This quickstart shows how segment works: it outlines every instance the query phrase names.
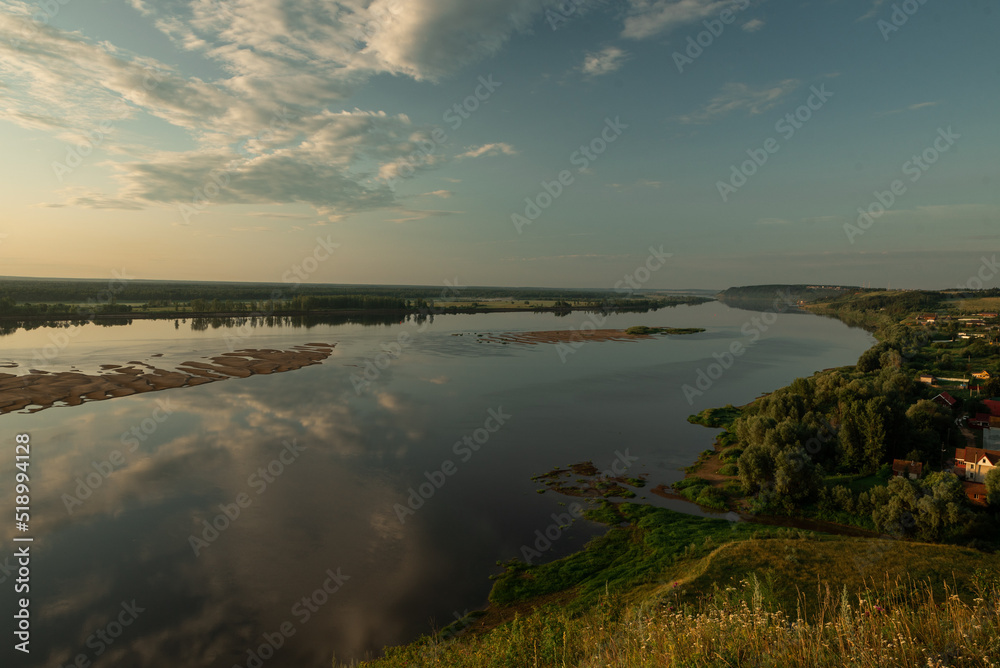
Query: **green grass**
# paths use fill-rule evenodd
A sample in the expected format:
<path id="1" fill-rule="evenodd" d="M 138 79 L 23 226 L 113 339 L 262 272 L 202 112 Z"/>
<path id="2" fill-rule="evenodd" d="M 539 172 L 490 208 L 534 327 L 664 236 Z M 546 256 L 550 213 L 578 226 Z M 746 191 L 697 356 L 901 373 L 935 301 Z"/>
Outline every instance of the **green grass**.
<path id="1" fill-rule="evenodd" d="M 474 668 L 584 666 L 662 666 L 719 668 L 744 665 L 792 668 L 815 666 L 955 666 L 995 667 L 1000 651 L 1000 557 L 952 546 L 841 537 L 688 516 L 649 506 L 603 504 L 588 515 L 613 526 L 605 535 L 591 541 L 583 551 L 543 566 L 510 565 L 496 581 L 491 598 L 493 623 L 455 636 L 461 627 L 386 651 L 384 658 L 364 664 L 373 668 L 427 666 Z"/>
<path id="2" fill-rule="evenodd" d="M 688 422 L 712 428 L 721 428 L 728 429 L 736 419 L 742 415 L 742 409 L 730 405 L 720 408 L 709 408 L 704 410 L 697 414 L 688 417 Z"/>
<path id="3" fill-rule="evenodd" d="M 681 559 L 706 554 L 720 543 L 739 537 L 748 537 L 761 530 L 759 526 L 696 517 L 649 506 L 624 503 L 617 505 L 607 503 L 588 513 L 588 518 L 612 525 L 607 533 L 593 540 L 583 551 L 551 563 L 534 566 L 515 561 L 506 563 L 504 573 L 496 578 L 490 601 L 497 605 L 509 605 L 572 588 L 577 593 L 571 609 L 579 610 L 595 603 L 599 595 L 609 592 L 628 592 L 638 585 L 657 583 L 662 573 Z M 626 521 L 628 526 L 616 526 Z"/>
<path id="4" fill-rule="evenodd" d="M 838 475 L 825 477 L 823 481 L 825 485 L 831 488 L 840 485 L 847 487 L 854 495 L 855 497 L 862 492 L 868 491 L 874 487 L 886 484 L 880 480 L 877 475 L 862 476 L 858 475 Z"/>

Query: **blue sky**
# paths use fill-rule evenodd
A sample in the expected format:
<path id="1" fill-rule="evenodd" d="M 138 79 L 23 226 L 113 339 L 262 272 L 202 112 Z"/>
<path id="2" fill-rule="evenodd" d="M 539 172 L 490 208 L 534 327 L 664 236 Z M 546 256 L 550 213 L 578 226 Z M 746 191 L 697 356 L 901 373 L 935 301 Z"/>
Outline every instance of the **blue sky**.
<path id="1" fill-rule="evenodd" d="M 339 246 L 308 275 L 309 282 L 610 287 L 645 263 L 652 247 L 673 255 L 643 288 L 716 288 L 765 282 L 862 284 L 941 288 L 967 284 L 992 257 L 998 235 L 998 12 L 988 1 L 637 0 L 556 2 L 429 0 L 52 0 L 45 2 L 0 2 L 0 135 L 4 212 L 0 225 L 0 275 L 110 278 L 116 270 L 138 278 L 276 281 L 313 253 L 319 240 Z"/>

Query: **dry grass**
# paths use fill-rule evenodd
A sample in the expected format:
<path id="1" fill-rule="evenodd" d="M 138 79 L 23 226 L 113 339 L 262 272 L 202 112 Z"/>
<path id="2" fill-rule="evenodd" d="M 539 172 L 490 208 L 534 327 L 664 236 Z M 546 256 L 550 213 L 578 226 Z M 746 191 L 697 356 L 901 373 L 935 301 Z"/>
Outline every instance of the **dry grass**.
<path id="1" fill-rule="evenodd" d="M 584 615 L 572 617 L 563 609 L 553 606 L 519 618 L 486 634 L 443 641 L 430 639 L 388 652 L 385 658 L 365 665 L 377 668 L 412 666 L 459 666 L 473 668 L 562 666 L 632 668 L 651 666 L 695 668 L 746 666 L 792 668 L 824 666 L 871 668 L 892 666 L 967 667 L 997 668 L 1000 655 L 1000 579 L 982 586 L 970 600 L 964 600 L 943 584 L 944 596 L 928 584 L 909 580 L 885 581 L 854 596 L 821 586 L 810 597 L 801 596 L 799 610 L 814 609 L 815 613 L 790 615 L 769 605 L 766 589 L 754 575 L 734 587 L 717 588 L 697 605 L 683 605 L 667 599 L 628 608 L 606 598 Z"/>

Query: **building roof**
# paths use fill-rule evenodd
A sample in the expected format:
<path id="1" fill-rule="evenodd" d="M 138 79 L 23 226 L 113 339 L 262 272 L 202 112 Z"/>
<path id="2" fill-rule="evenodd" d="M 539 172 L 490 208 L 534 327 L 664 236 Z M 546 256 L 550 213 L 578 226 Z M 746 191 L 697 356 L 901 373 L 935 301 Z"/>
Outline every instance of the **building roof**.
<path id="1" fill-rule="evenodd" d="M 986 405 L 992 415 L 995 416 L 1000 417 L 1000 401 L 995 400 L 991 399 L 983 400 L 984 405 Z"/>
<path id="2" fill-rule="evenodd" d="M 986 505 L 988 493 L 986 487 L 983 483 L 965 482 L 963 485 L 968 498 L 975 503 Z"/>
<path id="3" fill-rule="evenodd" d="M 964 462 L 966 457 L 966 448 L 957 448 L 955 454 L 955 459 L 956 463 L 959 462 Z"/>
<path id="4" fill-rule="evenodd" d="M 942 392 L 934 398 L 936 399 L 939 397 L 943 399 L 949 406 L 954 406 L 957 402 L 949 393 L 945 392 Z M 997 406 L 1000 408 L 1000 405 Z M 1000 402 L 996 403 L 1000 404 Z"/>
<path id="5" fill-rule="evenodd" d="M 922 474 L 922 469 L 923 463 L 914 461 L 906 460 L 894 459 L 892 467 L 893 473 L 899 475 L 914 475 L 918 477 Z"/>
<path id="6" fill-rule="evenodd" d="M 990 424 L 991 416 L 989 413 L 977 413 L 974 417 L 970 419 L 970 422 L 975 422 L 983 424 L 988 425 Z"/>
<path id="7" fill-rule="evenodd" d="M 1000 460 L 1000 451 L 982 449 L 980 448 L 965 448 L 962 459 L 964 462 L 974 464 L 980 462 L 985 457 L 995 467 Z M 956 450 L 956 462 L 958 459 L 959 450 Z"/>

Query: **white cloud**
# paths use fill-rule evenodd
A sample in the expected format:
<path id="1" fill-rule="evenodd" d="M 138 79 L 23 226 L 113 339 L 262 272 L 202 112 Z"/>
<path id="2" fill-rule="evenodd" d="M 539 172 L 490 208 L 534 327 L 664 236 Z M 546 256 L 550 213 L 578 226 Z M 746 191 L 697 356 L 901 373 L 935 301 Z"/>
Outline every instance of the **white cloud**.
<path id="1" fill-rule="evenodd" d="M 679 118 L 682 123 L 705 123 L 733 112 L 744 110 L 751 114 L 758 114 L 775 106 L 800 84 L 797 80 L 788 79 L 767 87 L 755 88 L 743 83 L 728 83 L 723 86 L 722 90 L 703 107 L 697 111 Z"/>
<path id="2" fill-rule="evenodd" d="M 449 190 L 441 189 L 425 193 L 421 196 L 433 196 L 442 198 L 446 199 L 452 197 L 454 193 Z"/>
<path id="3" fill-rule="evenodd" d="M 884 4 L 885 0 L 873 0 L 872 5 L 868 12 L 862 16 L 857 19 L 859 22 L 867 20 L 873 18 L 877 13 L 880 7 Z"/>
<path id="4" fill-rule="evenodd" d="M 927 101 L 929 102 L 924 102 L 912 104 L 905 107 L 899 108 L 878 113 L 877 116 L 881 116 L 892 115 L 906 112 L 907 111 L 914 111 L 939 105 L 941 101 Z"/>
<path id="5" fill-rule="evenodd" d="M 96 151 L 117 154 L 111 168 L 119 186 L 115 192 L 66 191 L 64 203 L 87 207 L 130 209 L 191 203 L 222 174 L 227 184 L 209 198 L 212 204 L 267 204 L 306 203 L 333 222 L 352 212 L 399 206 L 387 181 L 439 166 L 448 159 L 418 151 L 418 142 L 429 137 L 430 128 L 416 126 L 405 116 L 362 110 L 335 112 L 371 76 L 383 73 L 436 81 L 500 50 L 516 34 L 528 31 L 557 0 L 295 0 L 131 0 L 131 4 L 184 51 L 192 52 L 217 65 L 222 74 L 211 81 L 188 75 L 171 65 L 32 20 L 38 6 L 19 0 L 6 0 L 0 7 L 0 76 L 5 84 L 0 120 L 46 131 L 69 142 L 79 142 L 99 128 L 109 128 Z M 623 35 L 636 38 L 703 17 L 733 3 L 719 0 L 629 0 Z M 171 140 L 183 150 L 162 151 L 147 138 L 128 139 L 122 121 L 146 115 L 185 132 L 189 142 Z M 613 47 L 589 55 L 582 69 L 592 77 L 617 70 L 627 56 L 623 50 Z M 494 143 L 468 149 L 456 158 L 517 154 L 510 144 Z"/>
<path id="6" fill-rule="evenodd" d="M 622 67 L 627 59 L 627 53 L 618 47 L 608 47 L 596 52 L 588 52 L 581 67 L 582 72 L 588 76 L 595 77 L 616 72 Z"/>
<path id="7" fill-rule="evenodd" d="M 738 5 L 732 0 L 629 0 L 629 7 L 626 13 L 622 37 L 639 40 L 655 36 L 680 25 L 692 23 L 717 14 L 726 9 L 733 9 Z"/>
<path id="8" fill-rule="evenodd" d="M 500 142 L 487 144 L 477 147 L 471 147 L 463 153 L 457 156 L 459 159 L 468 158 L 486 157 L 500 155 L 517 155 L 517 152 L 510 144 Z"/>
<path id="9" fill-rule="evenodd" d="M 746 32 L 755 32 L 759 30 L 765 26 L 765 21 L 755 18 L 745 23 L 741 27 L 741 29 Z"/>

